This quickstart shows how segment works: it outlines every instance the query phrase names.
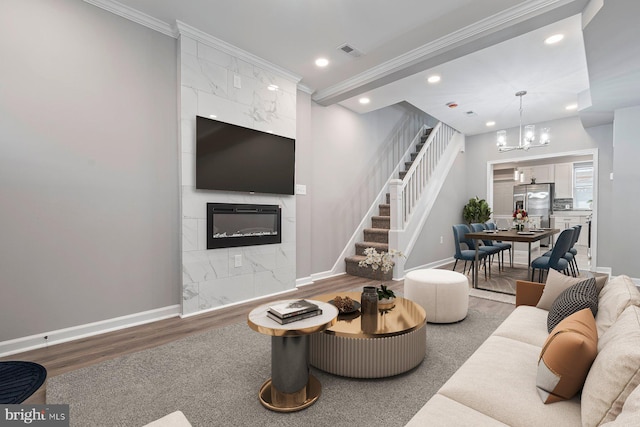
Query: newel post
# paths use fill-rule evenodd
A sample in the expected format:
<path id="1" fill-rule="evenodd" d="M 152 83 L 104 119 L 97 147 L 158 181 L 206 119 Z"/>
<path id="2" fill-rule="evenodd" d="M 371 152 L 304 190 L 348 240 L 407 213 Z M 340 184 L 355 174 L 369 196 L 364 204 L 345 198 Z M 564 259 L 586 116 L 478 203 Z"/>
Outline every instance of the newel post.
<path id="1" fill-rule="evenodd" d="M 404 228 L 403 205 L 403 198 L 402 189 L 403 181 L 399 179 L 392 179 L 389 184 L 390 202 L 390 221 L 389 244 L 389 249 L 395 249 L 404 252 L 406 248 L 401 247 L 400 236 Z M 395 264 L 393 272 L 393 278 L 398 280 L 404 277 L 404 273 L 405 257 L 397 257 L 393 260 Z"/>

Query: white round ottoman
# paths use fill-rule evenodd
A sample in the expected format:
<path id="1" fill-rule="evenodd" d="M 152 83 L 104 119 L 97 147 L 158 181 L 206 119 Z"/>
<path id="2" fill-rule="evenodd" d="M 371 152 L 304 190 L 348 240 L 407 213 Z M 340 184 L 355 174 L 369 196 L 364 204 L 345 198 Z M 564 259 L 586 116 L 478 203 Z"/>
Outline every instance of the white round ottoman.
<path id="1" fill-rule="evenodd" d="M 469 300 L 469 285 L 467 277 L 460 273 L 448 270 L 436 269 L 420 269 L 407 273 L 404 280 L 404 297 L 417 303 L 425 309 L 428 323 L 450 323 L 460 321 L 467 316 Z"/>

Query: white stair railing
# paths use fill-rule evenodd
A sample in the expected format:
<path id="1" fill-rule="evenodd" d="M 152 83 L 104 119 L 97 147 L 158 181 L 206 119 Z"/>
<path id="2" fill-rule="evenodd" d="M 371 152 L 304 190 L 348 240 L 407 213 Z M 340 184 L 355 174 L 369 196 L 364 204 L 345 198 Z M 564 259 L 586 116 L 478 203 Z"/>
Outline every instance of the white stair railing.
<path id="1" fill-rule="evenodd" d="M 440 122 L 435 126 L 418 155 L 402 180 L 394 179 L 389 183 L 391 225 L 389 236 L 389 248 L 397 249 L 408 255 L 413 247 L 423 225 L 458 153 L 464 147 L 464 136 L 446 124 Z M 401 279 L 404 275 L 404 258 L 397 258 L 394 270 L 394 279 Z"/>

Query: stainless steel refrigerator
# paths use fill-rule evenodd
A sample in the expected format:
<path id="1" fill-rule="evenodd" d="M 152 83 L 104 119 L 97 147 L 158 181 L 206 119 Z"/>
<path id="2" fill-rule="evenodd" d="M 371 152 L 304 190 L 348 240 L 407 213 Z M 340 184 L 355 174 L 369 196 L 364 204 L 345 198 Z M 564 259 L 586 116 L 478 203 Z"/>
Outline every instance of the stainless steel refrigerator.
<path id="1" fill-rule="evenodd" d="M 525 210 L 530 217 L 540 217 L 540 223 L 535 225 L 542 228 L 550 228 L 552 209 L 553 203 L 554 187 L 554 183 L 543 183 L 539 184 L 515 185 L 513 190 L 514 198 L 514 209 L 521 208 Z M 551 238 L 549 237 L 541 240 L 541 246 L 549 246 L 551 242 Z"/>

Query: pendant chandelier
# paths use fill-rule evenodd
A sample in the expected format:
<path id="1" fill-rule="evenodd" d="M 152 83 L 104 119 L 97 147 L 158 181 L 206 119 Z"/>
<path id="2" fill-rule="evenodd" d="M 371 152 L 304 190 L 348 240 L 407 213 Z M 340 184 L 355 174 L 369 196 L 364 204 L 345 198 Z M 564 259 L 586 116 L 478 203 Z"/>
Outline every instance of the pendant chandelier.
<path id="1" fill-rule="evenodd" d="M 536 143 L 535 125 L 526 125 L 523 129 L 522 120 L 522 115 L 523 111 L 522 104 L 522 97 L 528 93 L 525 91 L 520 91 L 515 94 L 520 100 L 519 117 L 520 115 L 519 136 L 518 145 L 507 145 L 507 134 L 506 130 L 497 131 L 497 145 L 499 152 L 505 152 L 515 150 L 526 150 L 533 148 L 547 146 L 550 141 L 550 128 L 542 128 L 541 131 L 540 137 Z"/>

